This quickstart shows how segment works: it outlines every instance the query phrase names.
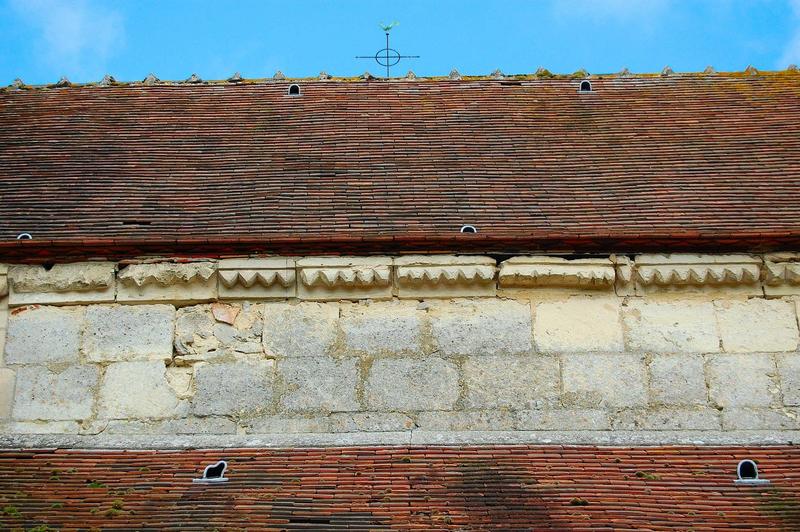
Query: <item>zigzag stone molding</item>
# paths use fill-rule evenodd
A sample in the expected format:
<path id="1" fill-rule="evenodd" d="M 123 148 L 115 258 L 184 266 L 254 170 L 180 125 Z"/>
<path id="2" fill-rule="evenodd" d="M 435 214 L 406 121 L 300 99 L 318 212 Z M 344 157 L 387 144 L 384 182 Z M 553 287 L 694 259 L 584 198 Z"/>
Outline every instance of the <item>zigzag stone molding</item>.
<path id="1" fill-rule="evenodd" d="M 669 290 L 685 291 L 700 288 L 722 288 L 755 295 L 761 294 L 760 280 L 762 259 L 748 255 L 711 255 L 677 254 L 664 255 L 656 254 L 647 254 L 635 256 L 633 277 L 637 292 L 647 292 Z"/>
<path id="2" fill-rule="evenodd" d="M 391 269 L 392 259 L 388 257 L 310 257 L 297 260 L 297 266 L 299 279 L 298 288 L 298 296 L 303 299 L 316 300 L 364 299 L 387 299 L 392 297 Z"/>
<path id="3" fill-rule="evenodd" d="M 505 296 L 520 290 L 608 291 L 620 296 L 639 296 L 662 293 L 707 293 L 717 295 L 800 295 L 800 253 L 775 253 L 766 255 L 699 255 L 687 254 L 623 256 L 577 259 L 541 256 L 512 257 L 497 266 L 493 258 L 484 256 L 418 255 L 395 257 L 278 257 L 244 258 L 182 262 L 150 260 L 146 263 L 118 264 L 107 262 L 88 262 L 56 265 L 50 269 L 28 265 L 0 265 L 0 298 L 9 293 L 8 303 L 11 307 L 32 304 L 63 305 L 117 302 L 124 303 L 158 302 L 189 303 L 222 300 L 261 300 L 294 298 L 321 301 L 404 298 L 411 299 L 467 297 L 495 297 L 499 287 Z"/>
<path id="4" fill-rule="evenodd" d="M 117 300 L 121 302 L 142 302 L 157 301 L 196 302 L 212 300 L 217 298 L 216 263 L 210 262 L 132 264 L 121 270 L 118 275 Z"/>
<path id="5" fill-rule="evenodd" d="M 479 296 L 490 297 L 496 295 L 495 270 L 496 261 L 490 257 L 470 256 L 435 255 L 437 256 L 407 256 L 396 258 L 394 262 L 397 282 L 397 295 L 401 298 L 410 298 L 475 297 Z"/>
<path id="6" fill-rule="evenodd" d="M 286 258 L 269 258 L 265 259 L 223 259 L 218 262 L 219 292 L 219 298 L 241 299 L 256 298 L 290 298 L 296 296 L 296 283 L 295 260 Z"/>
<path id="7" fill-rule="evenodd" d="M 578 259 L 572 260 L 556 257 L 549 257 L 524 256 L 510 258 L 501 264 L 499 275 L 500 286 L 504 288 L 539 288 L 544 287 L 594 289 L 612 289 L 615 281 L 614 265 L 610 259 Z"/>

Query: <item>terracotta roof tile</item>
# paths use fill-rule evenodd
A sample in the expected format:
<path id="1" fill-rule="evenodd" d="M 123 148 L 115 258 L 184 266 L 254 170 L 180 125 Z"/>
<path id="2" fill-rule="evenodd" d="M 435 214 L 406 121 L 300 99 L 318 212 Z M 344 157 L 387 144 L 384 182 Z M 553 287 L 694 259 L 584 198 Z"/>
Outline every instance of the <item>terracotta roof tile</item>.
<path id="1" fill-rule="evenodd" d="M 800 451 L 795 447 L 612 447 L 513 446 L 509 447 L 399 447 L 150 451 L 0 450 L 0 528 L 31 528 L 42 524 L 59 529 L 109 528 L 146 530 L 241 529 L 396 529 L 445 530 L 523 529 L 596 530 L 600 529 L 695 530 L 746 529 L 771 530 L 800 530 Z M 762 477 L 772 480 L 769 486 L 736 486 L 733 481 L 739 459 L 757 459 Z M 228 483 L 221 485 L 193 485 L 204 466 L 222 458 L 229 460 Z"/>
<path id="2" fill-rule="evenodd" d="M 205 253 L 225 253 L 238 237 L 258 242 L 261 248 L 283 252 L 473 251 L 477 246 L 486 252 L 628 252 L 646 250 L 705 250 L 797 247 L 800 234 L 800 75 L 795 71 L 765 73 L 592 76 L 592 93 L 578 93 L 579 78 L 557 76 L 378 81 L 301 80 L 302 97 L 287 97 L 288 80 L 232 83 L 123 84 L 0 90 L 0 256 L 89 254 L 97 250 L 75 249 L 82 239 L 115 240 L 103 254 L 166 248 L 168 235 L 174 251 L 189 252 L 188 238 L 207 239 Z M 464 223 L 477 226 L 480 233 L 461 240 L 457 232 Z M 22 232 L 32 233 L 34 241 L 19 244 L 12 239 Z"/>

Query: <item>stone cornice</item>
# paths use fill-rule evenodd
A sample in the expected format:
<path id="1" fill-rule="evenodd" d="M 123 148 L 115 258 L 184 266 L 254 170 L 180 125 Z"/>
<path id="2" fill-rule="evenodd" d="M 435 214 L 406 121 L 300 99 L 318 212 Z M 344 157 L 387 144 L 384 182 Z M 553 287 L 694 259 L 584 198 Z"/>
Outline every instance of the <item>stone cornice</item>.
<path id="1" fill-rule="evenodd" d="M 502 263 L 499 274 L 500 286 L 504 288 L 524 288 L 547 287 L 596 289 L 609 289 L 613 287 L 615 279 L 614 265 L 610 259 L 580 259 L 570 260 L 558 257 L 543 257 L 527 256 L 525 257 L 514 257 Z"/>
<path id="2" fill-rule="evenodd" d="M 495 297 L 499 288 L 504 296 L 513 296 L 515 291 L 566 290 L 570 292 L 606 290 L 620 296 L 642 296 L 661 293 L 691 293 L 721 295 L 800 295 L 800 254 L 783 253 L 764 255 L 640 255 L 633 258 L 625 257 L 566 259 L 561 257 L 527 256 L 513 257 L 497 265 L 493 258 L 484 256 L 420 255 L 393 257 L 285 257 L 243 258 L 182 262 L 150 260 L 145 263 L 119 265 L 109 262 L 94 262 L 57 265 L 49 270 L 39 266 L 11 266 L 0 268 L 0 296 L 8 290 L 10 305 L 41 304 L 69 305 L 102 302 L 151 302 L 168 301 L 183 303 L 232 299 L 304 299 L 321 301 L 400 298 L 413 299 L 465 297 Z"/>

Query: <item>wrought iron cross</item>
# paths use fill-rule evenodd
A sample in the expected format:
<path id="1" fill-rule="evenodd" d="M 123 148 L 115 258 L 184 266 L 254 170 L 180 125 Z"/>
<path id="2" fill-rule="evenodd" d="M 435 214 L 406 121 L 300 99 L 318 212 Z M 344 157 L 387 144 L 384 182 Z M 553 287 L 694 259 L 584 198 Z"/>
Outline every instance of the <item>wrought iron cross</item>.
<path id="1" fill-rule="evenodd" d="M 380 65 L 386 68 L 386 78 L 390 78 L 390 68 L 398 64 L 402 58 L 419 58 L 419 56 L 413 55 L 402 55 L 396 50 L 391 48 L 389 44 L 389 31 L 399 23 L 393 22 L 387 25 L 381 24 L 381 28 L 384 30 L 386 38 L 386 47 L 380 50 L 373 56 L 356 56 L 357 59 L 373 59 Z"/>

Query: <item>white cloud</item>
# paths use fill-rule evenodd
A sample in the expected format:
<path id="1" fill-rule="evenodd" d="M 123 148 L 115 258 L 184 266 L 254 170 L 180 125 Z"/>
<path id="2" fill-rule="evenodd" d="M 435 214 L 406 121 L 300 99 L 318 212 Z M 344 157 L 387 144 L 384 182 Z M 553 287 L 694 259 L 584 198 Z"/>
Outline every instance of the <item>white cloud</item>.
<path id="1" fill-rule="evenodd" d="M 116 11 L 104 5 L 98 5 L 87 0 L 12 0 L 11 5 L 22 20 L 31 26 L 38 35 L 38 39 L 34 44 L 39 60 L 50 69 L 61 74 L 77 78 L 95 77 L 102 72 L 108 60 L 124 43 L 124 25 L 122 16 Z"/>
<path id="2" fill-rule="evenodd" d="M 792 63 L 796 64 L 800 63 L 800 0 L 790 0 L 790 5 L 794 14 L 794 25 L 795 29 L 791 38 L 784 49 L 784 52 L 776 68 L 784 68 Z"/>

